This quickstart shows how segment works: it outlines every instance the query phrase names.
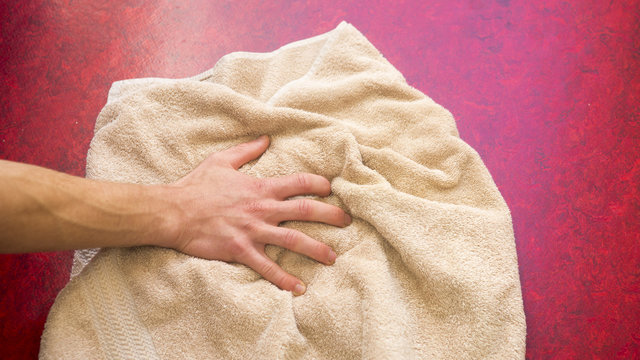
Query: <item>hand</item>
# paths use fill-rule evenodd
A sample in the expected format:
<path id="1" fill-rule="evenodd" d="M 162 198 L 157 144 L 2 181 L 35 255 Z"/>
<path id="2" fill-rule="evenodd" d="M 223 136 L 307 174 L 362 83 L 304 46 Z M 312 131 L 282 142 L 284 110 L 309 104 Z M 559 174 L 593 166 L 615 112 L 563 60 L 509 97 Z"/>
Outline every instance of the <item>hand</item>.
<path id="1" fill-rule="evenodd" d="M 265 254 L 265 244 L 273 244 L 300 253 L 330 266 L 335 262 L 336 254 L 330 247 L 296 230 L 278 227 L 279 223 L 289 220 L 314 221 L 342 227 L 351 224 L 351 218 L 342 209 L 319 201 L 307 199 L 285 200 L 290 197 L 305 194 L 328 196 L 331 192 L 330 182 L 322 176 L 304 173 L 275 178 L 255 178 L 241 173 L 237 169 L 264 153 L 269 145 L 269 137 L 263 136 L 253 141 L 241 144 L 224 151 L 212 154 L 188 175 L 169 186 L 180 214 L 173 248 L 187 254 L 207 259 L 212 259 L 245 264 L 281 289 L 291 291 L 296 295 L 302 295 L 307 288 L 300 280 L 286 272 Z"/>

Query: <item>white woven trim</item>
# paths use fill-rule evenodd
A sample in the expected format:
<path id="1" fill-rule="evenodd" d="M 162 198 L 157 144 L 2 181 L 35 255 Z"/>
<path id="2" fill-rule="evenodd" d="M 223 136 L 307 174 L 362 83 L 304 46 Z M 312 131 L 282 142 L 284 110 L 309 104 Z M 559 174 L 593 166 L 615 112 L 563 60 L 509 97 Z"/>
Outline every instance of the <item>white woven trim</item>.
<path id="1" fill-rule="evenodd" d="M 97 335 L 101 350 L 105 359 L 159 359 L 149 331 L 140 320 L 133 298 L 123 278 L 119 264 L 120 254 L 118 253 L 113 256 L 106 256 L 99 259 L 101 267 L 94 267 L 92 276 L 87 276 L 80 283 L 82 294 L 91 312 L 92 322 Z"/>
<path id="2" fill-rule="evenodd" d="M 94 248 L 90 249 L 75 250 L 74 255 L 71 272 L 71 278 L 72 278 L 80 274 L 80 273 L 97 254 L 100 250 L 100 248 Z"/>

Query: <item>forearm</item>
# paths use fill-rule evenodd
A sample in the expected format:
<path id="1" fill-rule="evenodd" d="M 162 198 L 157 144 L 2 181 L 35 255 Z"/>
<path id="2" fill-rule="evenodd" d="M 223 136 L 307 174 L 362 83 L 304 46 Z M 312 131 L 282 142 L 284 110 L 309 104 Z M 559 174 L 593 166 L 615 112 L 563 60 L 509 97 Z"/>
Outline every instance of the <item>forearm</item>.
<path id="1" fill-rule="evenodd" d="M 102 182 L 76 177 L 35 166 L 0 160 L 0 236 L 0 252 L 28 252 L 64 250 L 97 247 L 107 247 L 149 245 L 162 245 L 170 243 L 169 218 L 171 214 L 171 205 L 168 198 L 163 194 L 163 187 Z"/>

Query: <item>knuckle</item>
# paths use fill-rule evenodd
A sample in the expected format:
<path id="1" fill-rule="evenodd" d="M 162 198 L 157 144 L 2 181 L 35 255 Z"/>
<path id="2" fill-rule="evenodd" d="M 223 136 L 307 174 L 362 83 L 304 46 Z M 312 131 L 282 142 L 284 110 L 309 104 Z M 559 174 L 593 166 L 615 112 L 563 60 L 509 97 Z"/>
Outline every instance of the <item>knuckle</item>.
<path id="1" fill-rule="evenodd" d="M 329 180 L 322 176 L 319 176 L 321 183 L 321 189 L 326 192 L 330 192 L 331 190 L 331 183 Z"/>
<path id="2" fill-rule="evenodd" d="M 256 190 L 260 193 L 264 193 L 270 191 L 272 187 L 272 184 L 270 179 L 258 179 L 260 180 L 256 181 L 254 186 Z"/>
<path id="3" fill-rule="evenodd" d="M 300 199 L 302 200 L 298 200 L 298 211 L 301 216 L 305 218 L 309 217 L 311 214 L 312 209 L 311 208 L 311 203 L 309 200 L 305 199 Z"/>
<path id="4" fill-rule="evenodd" d="M 260 215 L 264 214 L 265 210 L 265 206 L 262 202 L 255 200 L 251 200 L 253 201 L 248 201 L 245 205 L 245 211 L 253 215 L 259 216 Z"/>
<path id="5" fill-rule="evenodd" d="M 276 285 L 283 289 L 287 289 L 287 291 L 290 287 L 289 283 L 291 283 L 290 279 L 289 281 L 290 276 L 283 272 L 280 274 L 276 275 L 274 280 Z"/>
<path id="6" fill-rule="evenodd" d="M 279 272 L 276 272 L 273 276 L 273 280 L 272 282 L 280 288 L 284 290 L 289 290 L 292 288 L 291 281 L 292 276 L 283 271 Z"/>
<path id="7" fill-rule="evenodd" d="M 242 258 L 244 254 L 247 250 L 247 245 L 245 242 L 238 238 L 233 238 L 226 242 L 226 247 L 229 254 L 233 259 L 238 259 Z"/>
<path id="8" fill-rule="evenodd" d="M 311 186 L 311 182 L 308 176 L 304 174 L 300 173 L 295 175 L 295 181 L 298 186 L 304 191 L 310 190 Z"/>
<path id="9" fill-rule="evenodd" d="M 324 244 L 320 244 L 318 247 L 318 257 L 320 257 L 322 259 L 329 259 L 329 253 L 331 253 L 331 248 L 328 246 Z"/>
<path id="10" fill-rule="evenodd" d="M 322 258 L 327 257 L 329 253 L 330 249 L 328 246 L 320 242 L 316 241 L 315 245 L 314 246 L 314 250 L 317 257 Z"/>
<path id="11" fill-rule="evenodd" d="M 251 149 L 251 144 L 246 142 L 238 144 L 232 148 L 235 151 L 239 152 L 243 152 L 247 151 Z"/>
<path id="12" fill-rule="evenodd" d="M 221 158 L 222 153 L 218 152 L 219 153 L 212 153 L 201 162 L 200 165 L 206 166 L 213 165 L 219 165 L 224 162 Z"/>
<path id="13" fill-rule="evenodd" d="M 254 221 L 248 221 L 242 225 L 242 229 L 247 233 L 256 233 L 260 231 L 260 225 L 258 222 Z"/>
<path id="14" fill-rule="evenodd" d="M 335 207 L 333 211 L 333 213 L 334 219 L 336 223 L 341 224 L 343 221 L 344 223 L 345 215 L 345 211 L 337 207 Z"/>
<path id="15" fill-rule="evenodd" d="M 283 240 L 282 238 L 282 243 L 283 247 L 288 249 L 292 249 L 296 248 L 299 242 L 299 240 L 297 234 L 294 230 L 290 229 L 287 229 L 284 233 Z"/>
<path id="16" fill-rule="evenodd" d="M 273 261 L 268 261 L 261 265 L 259 269 L 256 269 L 265 279 L 271 282 L 280 288 L 284 290 L 288 290 L 295 285 L 293 277 L 284 271 L 279 269 L 279 268 Z"/>
<path id="17" fill-rule="evenodd" d="M 265 263 L 260 266 L 259 272 L 261 273 L 264 278 L 271 280 L 275 280 L 276 275 L 277 271 L 275 263 L 271 262 L 272 261 L 263 262 Z"/>

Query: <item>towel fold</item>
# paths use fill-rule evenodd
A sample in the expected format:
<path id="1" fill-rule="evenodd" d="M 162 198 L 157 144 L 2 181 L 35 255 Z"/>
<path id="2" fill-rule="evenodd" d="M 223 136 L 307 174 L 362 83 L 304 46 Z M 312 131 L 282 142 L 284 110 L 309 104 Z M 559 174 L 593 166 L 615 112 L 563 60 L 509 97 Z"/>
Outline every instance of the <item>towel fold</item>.
<path id="1" fill-rule="evenodd" d="M 244 265 L 194 258 L 169 249 L 150 247 L 101 249 L 83 270 L 83 262 L 76 263 L 77 276 L 61 291 L 48 317 L 39 354 L 44 359 L 188 358 L 193 359 L 390 359 L 394 358 L 489 359 L 524 359 L 525 325 L 512 224 L 509 210 L 478 154 L 459 138 L 454 119 L 448 111 L 406 83 L 404 78 L 355 27 L 345 21 L 328 33 L 289 44 L 271 53 L 236 52 L 223 56 L 211 70 L 189 79 L 138 79 L 114 83 L 107 104 L 98 117 L 87 160 L 87 177 L 112 181 L 150 184 L 174 182 L 197 166 L 209 154 L 268 133 L 272 143 L 264 155 L 239 170 L 256 177 L 270 177 L 302 172 L 318 173 L 331 181 L 332 195 L 321 200 L 343 208 L 353 216 L 353 224 L 343 229 L 319 223 L 295 222 L 283 223 L 331 246 L 339 256 L 335 264 L 329 267 L 293 252 L 267 245 L 267 255 L 307 284 L 307 293 L 298 297 L 277 288 Z"/>

